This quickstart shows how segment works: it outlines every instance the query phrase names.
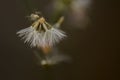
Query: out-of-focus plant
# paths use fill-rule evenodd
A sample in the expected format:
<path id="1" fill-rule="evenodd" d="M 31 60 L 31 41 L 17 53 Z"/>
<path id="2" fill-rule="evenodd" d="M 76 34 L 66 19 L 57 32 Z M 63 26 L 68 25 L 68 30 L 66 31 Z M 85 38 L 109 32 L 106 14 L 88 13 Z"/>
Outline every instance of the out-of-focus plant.
<path id="1" fill-rule="evenodd" d="M 85 27 L 85 25 L 89 23 L 89 16 L 88 12 L 90 8 L 91 2 L 91 0 L 54 0 L 53 4 L 54 6 L 54 15 L 52 16 L 57 17 L 62 14 L 63 15 L 67 17 L 66 22 L 71 23 L 70 25 L 74 26 L 75 27 L 81 28 Z"/>
<path id="2" fill-rule="evenodd" d="M 37 59 L 37 64 L 40 65 L 46 65 L 50 66 L 58 64 L 62 62 L 67 62 L 67 63 L 72 59 L 67 55 L 63 54 L 62 52 L 57 49 L 57 47 L 53 47 L 55 48 L 52 48 L 50 52 L 49 53 L 49 54 L 42 56 L 40 56 L 42 55 L 38 53 L 40 52 L 34 51 L 36 59 Z"/>
<path id="3" fill-rule="evenodd" d="M 33 22 L 30 27 L 23 29 L 17 32 L 17 34 L 25 40 L 24 42 L 29 44 L 32 47 L 34 47 L 40 50 L 42 50 L 43 54 L 42 55 L 38 53 L 40 52 L 35 53 L 37 58 L 39 56 L 41 66 L 42 65 L 51 65 L 55 64 L 68 60 L 68 57 L 66 57 L 60 54 L 57 53 L 59 53 L 57 49 L 55 47 L 57 43 L 58 43 L 66 37 L 66 33 L 60 29 L 60 25 L 61 25 L 64 19 L 64 17 L 59 17 L 62 15 L 66 17 L 66 22 L 68 26 L 72 26 L 80 28 L 84 28 L 89 21 L 88 10 L 90 6 L 91 2 L 91 0 L 53 0 L 52 6 L 50 7 L 53 7 L 52 14 L 53 15 L 49 15 L 52 19 L 49 21 L 53 22 L 58 21 L 53 25 L 49 24 L 44 17 L 40 15 L 40 12 L 35 12 L 31 14 L 31 15 L 27 17 Z M 21 0 L 24 1 L 25 6 L 27 11 L 30 12 L 31 12 L 36 9 L 36 5 L 35 4 L 34 5 L 32 0 Z M 50 9 L 49 11 L 51 11 Z"/>

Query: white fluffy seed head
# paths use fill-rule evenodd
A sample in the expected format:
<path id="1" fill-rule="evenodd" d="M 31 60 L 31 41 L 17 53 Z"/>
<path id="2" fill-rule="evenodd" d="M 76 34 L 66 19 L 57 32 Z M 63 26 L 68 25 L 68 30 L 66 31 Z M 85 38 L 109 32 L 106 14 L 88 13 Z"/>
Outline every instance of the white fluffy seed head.
<path id="1" fill-rule="evenodd" d="M 46 22 L 44 17 L 41 17 L 40 19 L 39 17 L 38 15 L 38 17 L 39 19 L 38 19 L 32 24 L 33 25 L 29 27 L 21 30 L 16 33 L 20 36 L 18 37 L 22 37 L 25 41 L 23 42 L 27 43 L 32 47 L 42 47 L 42 48 L 50 46 L 48 47 L 50 47 L 54 45 L 64 38 L 65 36 L 66 38 L 65 32 L 64 32 L 61 30 L 55 27 L 50 25 L 50 24 Z M 61 24 L 63 20 L 63 18 L 59 18 L 61 19 L 57 22 L 57 24 Z M 33 15 L 36 16 L 37 16 L 37 15 Z"/>
<path id="2" fill-rule="evenodd" d="M 22 39 L 26 40 L 23 42 L 27 43 L 32 47 L 37 47 L 35 46 L 43 47 L 56 45 L 54 44 L 57 43 L 65 37 L 66 37 L 65 32 L 64 32 L 61 30 L 53 28 L 49 29 L 44 32 L 35 31 L 37 30 L 33 28 L 35 27 L 30 26 L 32 27 L 30 27 L 26 28 L 19 31 L 16 33 L 20 36 L 18 37 L 22 37 Z"/>

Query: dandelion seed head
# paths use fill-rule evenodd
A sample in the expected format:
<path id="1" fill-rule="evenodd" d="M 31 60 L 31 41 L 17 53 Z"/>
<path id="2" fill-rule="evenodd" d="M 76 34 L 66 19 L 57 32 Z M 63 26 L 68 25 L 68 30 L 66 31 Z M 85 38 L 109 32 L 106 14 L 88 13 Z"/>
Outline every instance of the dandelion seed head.
<path id="1" fill-rule="evenodd" d="M 18 37 L 22 37 L 25 41 L 23 42 L 27 43 L 32 47 L 45 47 L 50 46 L 50 47 L 56 44 L 57 43 L 59 43 L 62 39 L 66 37 L 66 36 L 65 32 L 57 28 L 55 28 L 48 23 L 47 23 L 43 17 L 40 18 L 32 24 L 33 25 L 29 27 L 21 30 L 16 33 L 20 36 Z M 34 15 L 34 16 L 38 17 L 35 15 Z"/>

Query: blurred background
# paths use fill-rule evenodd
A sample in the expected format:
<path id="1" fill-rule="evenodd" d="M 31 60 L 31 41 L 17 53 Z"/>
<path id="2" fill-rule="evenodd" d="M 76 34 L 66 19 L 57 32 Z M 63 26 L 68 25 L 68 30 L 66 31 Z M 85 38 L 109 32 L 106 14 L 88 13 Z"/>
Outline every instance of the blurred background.
<path id="1" fill-rule="evenodd" d="M 120 26 L 119 22 L 120 12 L 120 6 L 117 0 L 1 0 L 0 3 L 0 11 L 1 9 L 0 16 L 0 80 L 120 80 L 120 56 L 119 52 L 120 48 L 119 44 L 120 38 L 119 26 Z M 51 23 L 55 23 L 58 18 L 63 15 L 65 18 L 65 20 L 62 25 L 61 29 L 67 33 L 68 37 L 59 44 L 57 46 L 62 53 L 68 55 L 72 58 L 71 62 L 46 67 L 37 65 L 33 51 L 28 45 L 26 45 L 17 37 L 16 32 L 23 28 L 30 27 L 28 26 L 32 23 L 25 17 L 29 15 L 35 11 L 40 11 L 47 21 Z M 81 1 L 87 1 L 85 2 L 81 3 L 83 2 Z"/>

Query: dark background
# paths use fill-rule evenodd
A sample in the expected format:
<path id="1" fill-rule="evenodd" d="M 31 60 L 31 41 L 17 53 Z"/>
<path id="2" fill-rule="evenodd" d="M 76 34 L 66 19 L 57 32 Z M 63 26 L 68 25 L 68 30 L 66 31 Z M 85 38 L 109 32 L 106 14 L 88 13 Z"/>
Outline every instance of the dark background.
<path id="1" fill-rule="evenodd" d="M 60 46 L 59 44 L 59 49 L 68 54 L 72 57 L 72 62 L 67 64 L 62 64 L 45 68 L 37 65 L 34 59 L 34 55 L 31 48 L 23 43 L 24 42 L 19 40 L 21 39 L 17 37 L 16 32 L 22 28 L 27 27 L 29 24 L 26 18 L 24 17 L 30 13 L 28 12 L 27 12 L 25 7 L 23 3 L 21 1 L 23 0 L 1 0 L 0 3 L 0 80 L 120 80 L 120 57 L 119 53 L 120 47 L 119 43 L 120 41 L 119 37 L 120 37 L 119 33 L 120 22 L 119 18 L 120 12 L 119 13 L 120 6 L 118 2 L 114 0 L 93 0 L 93 2 L 91 14 L 91 25 L 87 28 L 85 30 L 77 29 L 65 29 L 65 31 L 70 35 Z M 34 0 L 34 4 L 36 4 L 38 8 L 41 12 L 45 13 L 45 6 L 49 4 L 53 0 Z M 48 17 L 46 14 L 44 15 Z"/>

